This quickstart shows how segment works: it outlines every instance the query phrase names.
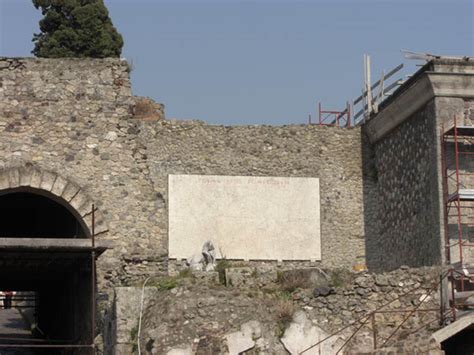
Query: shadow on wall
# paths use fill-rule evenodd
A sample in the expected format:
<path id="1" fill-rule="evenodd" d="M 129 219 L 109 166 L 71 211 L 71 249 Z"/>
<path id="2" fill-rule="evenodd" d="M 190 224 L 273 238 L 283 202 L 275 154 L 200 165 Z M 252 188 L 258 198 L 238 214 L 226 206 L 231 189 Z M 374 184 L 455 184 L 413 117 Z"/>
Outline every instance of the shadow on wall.
<path id="1" fill-rule="evenodd" d="M 392 270 L 404 265 L 412 267 L 430 266 L 439 264 L 441 260 L 441 213 L 440 208 L 439 165 L 437 151 L 440 143 L 438 138 L 434 102 L 432 100 L 385 136 L 372 145 L 364 131 L 363 136 L 363 190 L 367 267 L 373 271 L 383 271 Z"/>
<path id="2" fill-rule="evenodd" d="M 367 135 L 362 131 L 361 137 L 362 141 L 361 147 L 362 151 L 363 186 L 364 232 L 365 233 L 366 263 L 369 270 L 374 271 L 380 270 L 381 259 L 384 253 L 382 252 L 383 248 L 380 244 L 380 238 L 376 238 L 380 233 L 380 225 L 378 217 L 378 202 L 377 189 L 378 175 L 375 160 L 375 154 L 373 145 L 371 144 Z"/>

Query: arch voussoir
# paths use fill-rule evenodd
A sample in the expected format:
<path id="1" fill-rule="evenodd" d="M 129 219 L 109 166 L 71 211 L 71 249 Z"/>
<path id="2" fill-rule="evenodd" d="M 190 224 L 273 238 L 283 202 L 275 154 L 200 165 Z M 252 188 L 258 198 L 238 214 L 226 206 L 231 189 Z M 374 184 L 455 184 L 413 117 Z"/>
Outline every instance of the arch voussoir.
<path id="1" fill-rule="evenodd" d="M 92 209 L 93 201 L 88 198 L 87 197 L 80 207 L 76 209 L 77 211 L 81 216 L 81 217 L 85 217 L 87 214 L 91 213 Z"/>
<path id="2" fill-rule="evenodd" d="M 31 182 L 31 178 L 33 173 L 33 168 L 31 167 L 20 167 L 19 170 L 20 177 L 20 181 L 19 182 L 20 186 L 30 186 Z"/>
<path id="3" fill-rule="evenodd" d="M 9 170 L 9 183 L 10 187 L 13 187 L 20 186 L 20 173 L 18 168 L 14 168 Z"/>
<path id="4" fill-rule="evenodd" d="M 0 172 L 0 189 L 7 189 L 10 187 L 8 171 L 3 170 L 3 171 Z"/>
<path id="5" fill-rule="evenodd" d="M 51 191 L 54 195 L 62 197 L 68 183 L 68 182 L 66 179 L 59 175 L 57 175 L 56 179 L 51 190 Z"/>
<path id="6" fill-rule="evenodd" d="M 102 214 L 96 211 L 95 215 L 94 232 L 95 235 L 101 234 L 108 231 L 107 225 L 104 219 Z M 92 216 L 91 209 L 88 214 L 85 216 L 83 218 L 85 222 L 91 233 L 92 233 Z"/>
<path id="7" fill-rule="evenodd" d="M 29 186 L 31 187 L 40 189 L 42 173 L 40 170 L 33 168 Z"/>
<path id="8" fill-rule="evenodd" d="M 47 171 L 43 171 L 43 173 L 41 177 L 41 181 L 40 188 L 43 190 L 51 192 L 53 186 L 57 176 L 55 173 Z"/>
<path id="9" fill-rule="evenodd" d="M 21 166 L 0 170 L 0 190 L 5 190 L 23 188 L 30 188 L 50 193 L 55 197 L 66 202 L 69 208 L 73 210 L 77 217 L 81 219 L 83 224 L 87 228 L 89 233 L 92 233 L 92 211 L 93 201 L 83 189 L 79 185 L 56 173 L 51 171 L 41 170 L 32 165 Z M 98 211 L 95 212 L 95 234 L 99 234 L 108 231 L 107 225 L 101 213 Z"/>
<path id="10" fill-rule="evenodd" d="M 69 201 L 70 205 L 82 216 L 82 215 L 79 211 L 82 206 L 89 200 L 85 193 L 84 194 L 83 190 L 79 190 L 77 194 Z"/>
<path id="11" fill-rule="evenodd" d="M 64 190 L 61 196 L 65 201 L 70 202 L 80 190 L 80 187 L 76 184 L 69 181 L 68 181 Z"/>

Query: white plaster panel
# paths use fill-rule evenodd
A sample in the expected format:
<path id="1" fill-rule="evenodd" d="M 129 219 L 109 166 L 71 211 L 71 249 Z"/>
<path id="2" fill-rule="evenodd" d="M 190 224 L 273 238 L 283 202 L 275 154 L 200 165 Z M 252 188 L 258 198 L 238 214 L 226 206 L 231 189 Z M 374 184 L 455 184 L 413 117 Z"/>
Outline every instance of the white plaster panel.
<path id="1" fill-rule="evenodd" d="M 212 241 L 217 250 L 218 257 L 225 257 L 229 259 L 260 260 L 321 260 L 320 233 L 320 211 L 319 178 L 258 177 L 187 175 L 169 175 L 168 188 L 169 232 L 169 258 L 184 259 L 200 252 L 204 243 L 208 240 Z"/>

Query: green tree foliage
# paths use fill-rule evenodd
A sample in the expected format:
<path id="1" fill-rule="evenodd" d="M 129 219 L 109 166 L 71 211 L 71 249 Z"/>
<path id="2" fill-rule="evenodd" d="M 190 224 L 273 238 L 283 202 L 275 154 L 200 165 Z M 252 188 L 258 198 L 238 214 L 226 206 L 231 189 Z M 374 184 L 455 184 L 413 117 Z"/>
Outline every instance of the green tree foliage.
<path id="1" fill-rule="evenodd" d="M 99 58 L 120 56 L 123 44 L 122 36 L 117 31 L 113 25 L 103 0 L 32 0 L 35 7 L 41 10 L 44 18 L 39 22 L 41 33 L 34 35 L 33 40 L 35 46 L 32 53 L 39 57 L 90 57 Z"/>

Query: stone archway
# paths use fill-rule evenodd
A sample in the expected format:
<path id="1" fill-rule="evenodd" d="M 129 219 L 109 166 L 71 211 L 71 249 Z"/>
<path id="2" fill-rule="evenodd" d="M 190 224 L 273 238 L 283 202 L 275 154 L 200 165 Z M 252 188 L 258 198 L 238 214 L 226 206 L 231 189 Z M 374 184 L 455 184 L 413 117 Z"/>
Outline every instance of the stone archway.
<path id="1" fill-rule="evenodd" d="M 59 345 L 77 347 L 77 354 L 92 348 L 95 337 L 96 290 L 95 261 L 108 248 L 104 240 L 92 241 L 92 215 L 95 215 L 94 236 L 107 231 L 105 222 L 99 211 L 92 212 L 93 200 L 77 183 L 54 172 L 40 169 L 32 165 L 14 167 L 0 171 L 0 209 L 3 213 L 4 223 L 0 223 L 0 290 L 17 291 L 34 295 L 34 304 L 29 307 L 34 310 L 27 318 L 39 331 L 30 335 L 31 340 L 12 340 L 15 346 L 20 346 L 22 341 L 34 346 L 37 337 L 43 341 L 42 345 L 53 345 L 46 353 L 55 355 Z M 1 332 L 10 327 L 0 323 L 0 353 L 4 347 L 12 346 L 10 339 L 5 344 L 5 335 Z M 70 224 L 81 230 L 80 234 L 68 233 Z M 7 318 L 23 319 L 16 312 Z M 17 311 L 17 309 L 6 309 L 5 311 Z M 37 233 L 40 229 L 43 233 Z"/>
<path id="2" fill-rule="evenodd" d="M 86 232 L 89 238 L 92 234 L 92 206 L 94 201 L 77 183 L 54 172 L 40 169 L 30 164 L 22 167 L 14 167 L 6 169 L 0 171 L 0 196 L 7 193 L 18 192 L 30 192 L 42 195 L 56 201 L 68 209 L 80 222 Z M 100 210 L 96 209 L 95 216 L 94 231 L 95 235 L 105 233 L 108 229 L 104 218 Z"/>

